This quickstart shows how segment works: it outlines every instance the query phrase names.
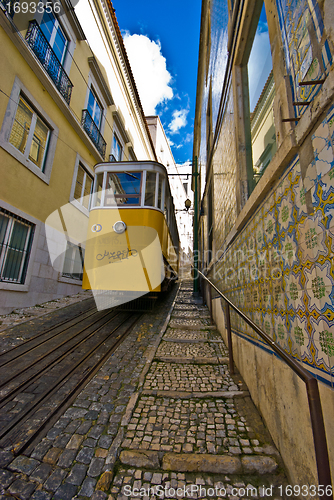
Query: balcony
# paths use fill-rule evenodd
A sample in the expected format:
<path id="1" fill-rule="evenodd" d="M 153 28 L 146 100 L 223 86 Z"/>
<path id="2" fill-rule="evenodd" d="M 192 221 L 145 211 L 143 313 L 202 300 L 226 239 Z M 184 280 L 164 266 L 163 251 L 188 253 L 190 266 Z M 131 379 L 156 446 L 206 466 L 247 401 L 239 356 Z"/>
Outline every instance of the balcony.
<path id="1" fill-rule="evenodd" d="M 81 122 L 84 129 L 92 141 L 103 158 L 105 158 L 106 146 L 106 142 L 103 137 L 98 128 L 87 109 L 82 110 L 82 120 Z"/>
<path id="2" fill-rule="evenodd" d="M 28 30 L 26 36 L 26 41 L 33 51 L 53 81 L 60 93 L 68 104 L 70 103 L 71 96 L 73 85 L 68 76 L 39 27 L 38 23 L 34 20 L 29 23 Z"/>

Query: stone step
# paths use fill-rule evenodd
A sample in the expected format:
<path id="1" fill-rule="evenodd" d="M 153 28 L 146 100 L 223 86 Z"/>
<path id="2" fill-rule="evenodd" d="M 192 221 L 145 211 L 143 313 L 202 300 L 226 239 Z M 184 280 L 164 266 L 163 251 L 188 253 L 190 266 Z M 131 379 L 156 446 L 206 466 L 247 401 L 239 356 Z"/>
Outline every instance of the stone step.
<path id="1" fill-rule="evenodd" d="M 200 472 L 176 472 L 157 469 L 153 467 L 139 468 L 129 465 L 122 465 L 116 473 L 109 498 L 116 499 L 138 498 L 139 493 L 141 498 L 173 498 L 208 499 L 212 500 L 221 499 L 239 499 L 243 498 L 252 499 L 264 498 L 269 499 L 282 499 L 282 492 L 287 484 L 285 477 L 281 475 L 277 469 L 273 474 L 242 474 L 244 475 Z"/>
<path id="2" fill-rule="evenodd" d="M 193 357 L 187 356 L 189 357 L 166 356 L 161 356 L 155 355 L 154 360 L 167 363 L 173 363 L 182 364 L 186 363 L 201 364 L 215 365 L 228 364 L 228 358 L 210 357 Z"/>
<path id="3" fill-rule="evenodd" d="M 166 332 L 163 338 L 165 341 L 165 338 L 173 338 L 182 340 L 186 339 L 193 340 L 197 340 L 201 339 L 205 341 L 212 341 L 216 340 L 221 342 L 222 340 L 220 333 L 216 330 L 197 330 L 186 328 L 188 329 L 172 328 L 169 327 Z"/>
<path id="4" fill-rule="evenodd" d="M 187 339 L 177 338 L 167 337 L 163 337 L 163 341 L 167 342 L 184 343 L 203 343 L 207 342 L 212 343 L 220 343 L 225 345 L 224 341 L 222 340 L 201 339 Z"/>
<path id="5" fill-rule="evenodd" d="M 189 399 L 193 398 L 197 399 L 214 398 L 224 398 L 222 399 L 239 398 L 250 396 L 249 391 L 234 390 L 230 391 L 215 391 L 195 392 L 187 391 L 159 390 L 148 390 L 144 389 L 142 392 L 143 395 L 148 396 L 153 396 L 169 398 L 185 399 Z"/>
<path id="6" fill-rule="evenodd" d="M 197 330 L 216 330 L 216 325 L 210 324 L 210 323 L 200 319 L 196 320 L 174 319 L 172 319 L 169 323 L 169 327 L 174 328 L 180 329 Z"/>
<path id="7" fill-rule="evenodd" d="M 122 464 L 136 467 L 152 469 L 160 469 L 164 471 L 189 472 L 202 472 L 224 474 L 244 474 L 257 473 L 261 475 L 274 473 L 278 467 L 278 463 L 273 457 L 265 455 L 248 455 L 240 457 L 235 456 L 223 455 L 183 453 L 177 453 L 169 452 L 165 453 L 161 456 L 157 451 L 142 450 L 123 450 L 120 454 L 120 460 Z"/>

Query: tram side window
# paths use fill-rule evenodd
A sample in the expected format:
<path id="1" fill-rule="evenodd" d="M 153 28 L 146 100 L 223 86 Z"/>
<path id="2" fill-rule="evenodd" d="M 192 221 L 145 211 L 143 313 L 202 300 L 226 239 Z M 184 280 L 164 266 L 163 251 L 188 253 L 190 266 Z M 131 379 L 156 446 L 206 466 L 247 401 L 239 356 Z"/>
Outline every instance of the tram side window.
<path id="1" fill-rule="evenodd" d="M 169 224 L 169 220 L 170 220 L 168 207 L 169 205 L 169 199 L 167 195 L 167 191 L 166 189 L 165 196 L 165 200 L 164 213 L 166 220 L 167 224 Z"/>
<path id="2" fill-rule="evenodd" d="M 147 171 L 146 174 L 146 179 L 145 200 L 145 206 L 155 206 L 155 196 L 156 178 L 156 174 L 155 172 Z"/>
<path id="3" fill-rule="evenodd" d="M 102 203 L 102 194 L 103 178 L 103 174 L 98 174 L 96 178 L 94 190 L 93 201 L 92 206 L 96 207 L 100 207 Z"/>
<path id="4" fill-rule="evenodd" d="M 164 181 L 163 177 L 160 173 L 159 175 L 159 179 L 158 194 L 158 208 L 162 209 L 162 197 Z"/>
<path id="5" fill-rule="evenodd" d="M 118 173 L 108 173 L 107 178 L 105 197 L 104 206 L 140 205 L 141 183 L 142 172 L 120 172 Z"/>

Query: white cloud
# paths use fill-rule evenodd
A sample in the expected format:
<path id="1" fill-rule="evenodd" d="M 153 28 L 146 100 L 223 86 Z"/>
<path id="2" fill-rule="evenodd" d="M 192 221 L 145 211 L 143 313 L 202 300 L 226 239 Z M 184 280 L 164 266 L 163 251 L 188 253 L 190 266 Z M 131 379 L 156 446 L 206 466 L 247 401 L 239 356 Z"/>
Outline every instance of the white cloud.
<path id="1" fill-rule="evenodd" d="M 168 127 L 172 134 L 177 132 L 183 127 L 187 124 L 187 115 L 189 111 L 190 110 L 184 109 L 180 110 L 174 110 L 172 114 L 173 118 L 171 122 Z"/>
<path id="2" fill-rule="evenodd" d="M 123 37 L 125 46 L 136 83 L 145 114 L 148 115 L 156 115 L 156 105 L 173 98 L 173 91 L 169 84 L 173 78 L 166 68 L 166 59 L 162 56 L 160 42 L 155 42 L 151 40 L 146 36 L 137 34 L 131 35 L 127 32 Z"/>

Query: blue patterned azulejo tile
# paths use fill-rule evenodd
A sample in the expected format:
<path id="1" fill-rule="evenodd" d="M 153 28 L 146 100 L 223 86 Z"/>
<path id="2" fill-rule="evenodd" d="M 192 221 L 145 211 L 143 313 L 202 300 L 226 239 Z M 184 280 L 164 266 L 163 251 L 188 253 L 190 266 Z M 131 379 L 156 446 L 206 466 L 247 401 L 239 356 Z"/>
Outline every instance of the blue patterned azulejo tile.
<path id="1" fill-rule="evenodd" d="M 288 309 L 295 314 L 297 309 L 301 310 L 305 312 L 306 308 L 305 303 L 303 299 L 305 293 L 303 287 L 301 283 L 302 278 L 300 270 L 297 274 L 293 273 L 287 274 L 283 279 L 283 284 L 286 296 L 287 304 L 287 309 Z"/>
<path id="2" fill-rule="evenodd" d="M 320 255 L 326 257 L 328 253 L 328 249 L 326 245 L 326 232 L 323 225 L 317 217 L 309 217 L 304 220 L 304 222 L 298 225 L 297 234 L 297 239 L 300 252 L 300 259 L 303 264 L 314 262 L 319 259 Z"/>
<path id="3" fill-rule="evenodd" d="M 318 368 L 326 372 L 330 372 L 332 367 L 331 366 L 331 361 L 334 357 L 334 338 L 333 329 L 328 321 L 322 317 L 316 319 L 311 316 L 310 319 L 313 329 L 313 343 L 315 350 L 315 362 Z"/>
<path id="4" fill-rule="evenodd" d="M 305 291 L 309 299 L 309 310 L 316 309 L 317 312 L 324 313 L 327 309 L 334 310 L 334 281 L 332 273 L 332 263 L 328 260 L 322 265 L 319 263 L 315 263 L 310 270 L 305 267 L 304 270 L 305 280 L 306 278 L 305 287 Z"/>
<path id="5" fill-rule="evenodd" d="M 281 260 L 283 268 L 283 272 L 293 268 L 294 266 L 298 266 L 300 263 L 298 255 L 298 250 L 296 238 L 295 234 L 289 235 L 291 234 L 287 234 L 282 238 L 280 240 L 280 248 Z"/>
<path id="6" fill-rule="evenodd" d="M 293 355 L 297 357 L 300 361 L 308 361 L 312 364 L 312 355 L 310 351 L 311 344 L 311 340 L 308 334 L 306 326 L 306 316 L 300 316 L 296 315 L 291 318 L 290 325 L 290 330 L 289 332 L 292 343 L 292 351 Z"/>

